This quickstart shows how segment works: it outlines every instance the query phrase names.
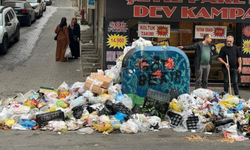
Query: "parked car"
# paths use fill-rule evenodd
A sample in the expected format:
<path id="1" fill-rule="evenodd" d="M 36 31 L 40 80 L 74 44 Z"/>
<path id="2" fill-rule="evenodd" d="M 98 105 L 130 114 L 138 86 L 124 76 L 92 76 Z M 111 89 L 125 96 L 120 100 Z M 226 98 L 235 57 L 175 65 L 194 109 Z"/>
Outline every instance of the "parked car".
<path id="1" fill-rule="evenodd" d="M 31 3 L 29 3 L 25 1 L 5 1 L 4 4 L 4 6 L 12 7 L 14 10 L 20 23 L 23 24 L 27 24 L 25 25 L 31 26 L 31 23 L 36 21 L 36 15 L 34 10 L 30 4 Z"/>
<path id="2" fill-rule="evenodd" d="M 52 0 L 45 0 L 45 1 L 47 5 L 51 5 L 52 4 Z"/>
<path id="3" fill-rule="evenodd" d="M 6 54 L 8 50 L 8 46 L 10 41 L 14 40 L 15 42 L 19 41 L 20 37 L 20 24 L 14 11 L 11 7 L 5 6 L 0 6 L 0 53 L 2 54 Z"/>
<path id="4" fill-rule="evenodd" d="M 37 18 L 39 18 L 43 16 L 43 7 L 42 0 L 25 0 L 30 3 L 35 12 Z"/>
<path id="5" fill-rule="evenodd" d="M 46 4 L 45 0 L 42 0 L 43 11 L 46 11 Z"/>

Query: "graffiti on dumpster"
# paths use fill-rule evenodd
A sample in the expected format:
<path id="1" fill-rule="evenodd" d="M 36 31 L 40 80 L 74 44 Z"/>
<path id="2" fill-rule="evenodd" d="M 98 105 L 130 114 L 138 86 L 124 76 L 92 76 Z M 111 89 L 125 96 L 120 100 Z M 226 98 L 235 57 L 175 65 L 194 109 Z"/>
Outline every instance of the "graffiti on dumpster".
<path id="1" fill-rule="evenodd" d="M 144 98 L 147 92 L 147 88 L 151 88 L 155 90 L 163 92 L 168 93 L 171 88 L 179 90 L 180 94 L 185 93 L 189 93 L 190 79 L 190 68 L 188 59 L 184 53 L 178 49 L 173 47 L 168 47 L 167 46 L 165 50 L 162 46 L 156 46 L 152 47 L 144 47 L 144 51 L 139 51 L 140 47 L 136 47 L 137 51 L 132 54 L 126 54 L 125 59 L 123 63 L 122 74 L 122 87 L 123 93 L 127 94 L 132 98 L 134 102 L 140 105 Z"/>

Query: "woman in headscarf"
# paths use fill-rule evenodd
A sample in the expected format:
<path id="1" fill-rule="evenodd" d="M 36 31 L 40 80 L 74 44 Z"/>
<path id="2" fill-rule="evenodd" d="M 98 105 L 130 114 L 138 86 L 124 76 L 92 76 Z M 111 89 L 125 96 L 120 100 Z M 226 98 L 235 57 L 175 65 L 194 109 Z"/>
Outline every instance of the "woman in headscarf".
<path id="1" fill-rule="evenodd" d="M 70 45 L 69 45 L 71 50 L 72 58 L 74 59 L 78 59 L 79 56 L 80 58 L 80 48 L 79 44 L 80 38 L 80 27 L 78 23 L 77 22 L 77 18 L 75 17 L 73 17 L 71 21 L 71 23 L 68 27 L 69 33 Z"/>
<path id="2" fill-rule="evenodd" d="M 58 25 L 57 26 L 55 30 L 55 33 L 58 33 L 57 40 L 56 57 L 56 61 L 66 62 L 67 60 L 65 58 L 65 53 L 67 48 L 70 43 L 69 36 L 69 34 L 67 26 L 67 22 L 65 17 L 64 17 L 61 19 L 61 23 Z"/>

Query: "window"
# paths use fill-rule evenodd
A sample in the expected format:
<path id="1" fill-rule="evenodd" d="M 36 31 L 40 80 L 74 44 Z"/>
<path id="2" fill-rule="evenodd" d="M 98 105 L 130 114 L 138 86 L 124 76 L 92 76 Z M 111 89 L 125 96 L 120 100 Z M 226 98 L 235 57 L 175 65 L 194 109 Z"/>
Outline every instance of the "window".
<path id="1" fill-rule="evenodd" d="M 13 13 L 12 15 L 11 11 L 8 11 L 7 15 L 8 13 L 10 20 L 10 21 L 14 18 Z"/>
<path id="2" fill-rule="evenodd" d="M 11 21 L 9 19 L 7 12 L 5 15 L 5 24 L 6 24 Z"/>

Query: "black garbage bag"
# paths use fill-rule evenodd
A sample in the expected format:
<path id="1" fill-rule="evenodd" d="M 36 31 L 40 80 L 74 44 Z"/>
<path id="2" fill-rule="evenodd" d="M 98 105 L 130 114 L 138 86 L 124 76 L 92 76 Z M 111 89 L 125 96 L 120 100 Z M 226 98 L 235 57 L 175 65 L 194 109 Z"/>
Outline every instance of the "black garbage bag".
<path id="1" fill-rule="evenodd" d="M 108 100 L 104 103 L 104 107 L 100 110 L 99 110 L 98 114 L 99 116 L 104 115 L 114 115 L 118 112 L 116 111 L 115 110 L 113 107 L 113 105 L 112 101 Z"/>
<path id="2" fill-rule="evenodd" d="M 213 124 L 214 122 L 215 127 L 223 125 L 230 123 L 234 123 L 233 119 L 226 118 L 228 119 L 218 120 L 214 121 Z"/>
<path id="3" fill-rule="evenodd" d="M 89 113 L 91 113 L 95 111 L 97 111 L 92 107 L 88 106 L 87 109 Z"/>
<path id="4" fill-rule="evenodd" d="M 73 115 L 76 119 L 80 119 L 82 116 L 84 108 L 83 106 L 77 106 L 72 109 L 73 113 Z"/>
<path id="5" fill-rule="evenodd" d="M 119 112 L 125 114 L 129 116 L 132 115 L 132 111 L 123 104 L 120 102 L 116 104 L 113 104 L 113 107 L 116 112 Z"/>

